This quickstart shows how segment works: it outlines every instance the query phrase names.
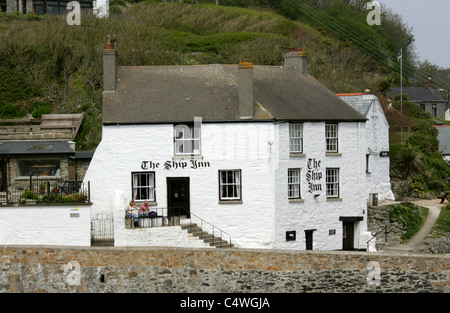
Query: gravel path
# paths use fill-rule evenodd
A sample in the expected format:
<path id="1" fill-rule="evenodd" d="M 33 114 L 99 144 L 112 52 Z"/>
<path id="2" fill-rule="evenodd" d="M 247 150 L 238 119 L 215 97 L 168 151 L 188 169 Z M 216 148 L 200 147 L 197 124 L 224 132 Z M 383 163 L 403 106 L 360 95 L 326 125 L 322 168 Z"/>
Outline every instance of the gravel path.
<path id="1" fill-rule="evenodd" d="M 426 207 L 429 209 L 427 218 L 424 223 L 424 224 L 417 234 L 409 240 L 406 244 L 402 244 L 385 247 L 389 250 L 411 251 L 413 252 L 420 251 L 425 246 L 423 242 L 424 238 L 429 234 L 432 228 L 439 216 L 442 207 L 446 206 L 446 203 L 441 204 L 439 199 L 435 199 L 431 200 L 422 200 L 412 201 L 410 202 L 419 206 Z"/>

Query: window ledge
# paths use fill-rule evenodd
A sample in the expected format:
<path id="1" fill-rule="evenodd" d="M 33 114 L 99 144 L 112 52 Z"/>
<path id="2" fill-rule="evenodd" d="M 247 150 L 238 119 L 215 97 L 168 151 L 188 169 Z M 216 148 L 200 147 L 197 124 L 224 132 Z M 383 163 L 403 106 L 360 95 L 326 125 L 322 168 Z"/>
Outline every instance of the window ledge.
<path id="1" fill-rule="evenodd" d="M 343 199 L 341 198 L 327 198 L 327 202 L 334 202 L 343 201 Z"/>
<path id="2" fill-rule="evenodd" d="M 305 157 L 306 155 L 305 153 L 295 152 L 290 152 L 289 155 L 289 157 Z"/>
<path id="3" fill-rule="evenodd" d="M 221 200 L 217 203 L 220 204 L 241 204 L 244 202 L 241 200 Z"/>
<path id="4" fill-rule="evenodd" d="M 171 158 L 174 160 L 183 160 L 188 159 L 186 160 L 197 159 L 203 159 L 203 156 L 201 155 L 175 155 Z"/>
<path id="5" fill-rule="evenodd" d="M 299 199 L 288 199 L 289 201 L 289 203 L 303 203 L 305 200 L 301 198 L 297 198 Z"/>
<path id="6" fill-rule="evenodd" d="M 326 156 L 342 156 L 342 153 L 334 152 L 326 152 Z"/>

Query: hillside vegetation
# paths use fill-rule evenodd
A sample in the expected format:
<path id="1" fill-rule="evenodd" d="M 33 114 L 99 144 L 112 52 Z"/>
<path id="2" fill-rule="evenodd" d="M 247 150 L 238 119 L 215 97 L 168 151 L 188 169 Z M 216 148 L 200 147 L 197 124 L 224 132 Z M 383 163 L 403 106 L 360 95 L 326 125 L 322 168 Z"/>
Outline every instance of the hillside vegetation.
<path id="1" fill-rule="evenodd" d="M 254 0 L 246 1 L 234 0 L 220 1 L 221 5 L 213 5 L 214 1 L 194 1 L 201 4 L 153 1 L 131 3 L 121 0 L 115 0 L 111 7 L 111 17 L 102 19 L 87 15 L 82 17 L 80 26 L 68 26 L 65 16 L 41 16 L 0 13 L 0 118 L 17 118 L 30 114 L 37 117 L 44 113 L 85 113 L 85 118 L 76 139 L 77 149 L 94 149 L 101 140 L 102 72 L 102 53 L 106 45 L 106 35 L 117 35 L 117 46 L 120 65 L 185 65 L 218 63 L 235 64 L 245 59 L 255 64 L 268 65 L 282 65 L 282 53 L 291 48 L 301 48 L 307 52 L 310 73 L 335 93 L 360 92 L 368 87 L 382 95 L 397 81 L 395 56 L 400 46 L 405 50 L 405 61 L 414 59 L 413 38 L 409 31 L 395 15 L 386 15 L 382 27 L 373 27 L 366 24 L 367 10 L 361 9 L 365 0 L 329 1 Z M 396 124 L 397 113 L 388 115 L 393 131 L 392 148 L 393 178 L 401 180 L 415 176 L 424 181 L 423 188 L 436 190 L 446 188 L 446 178 L 450 173 L 448 166 L 439 155 L 430 116 L 410 111 L 421 116 L 411 123 L 408 143 L 398 140 Z M 375 55 L 361 48 L 362 41 L 377 42 L 377 50 L 383 51 L 383 56 Z M 308 5 L 319 4 L 318 10 L 333 18 L 325 19 Z M 344 25 L 345 31 L 338 31 L 330 21 Z M 350 36 L 356 32 L 359 36 Z"/>
<path id="2" fill-rule="evenodd" d="M 76 140 L 78 149 L 93 149 L 99 143 L 101 134 L 102 54 L 108 34 L 114 34 L 118 37 L 119 65 L 205 64 L 214 63 L 235 64 L 245 59 L 255 64 L 278 65 L 282 63 L 282 54 L 288 47 L 303 48 L 309 55 L 310 73 L 335 92 L 360 91 L 369 86 L 373 86 L 386 75 L 372 59 L 352 46 L 332 38 L 305 24 L 294 21 L 274 13 L 233 7 L 218 6 L 205 4 L 197 5 L 153 1 L 131 5 L 106 19 L 100 19 L 90 16 L 82 16 L 82 26 L 68 26 L 64 16 L 47 16 L 39 17 L 30 15 L 0 14 L 0 84 L 1 118 L 12 118 L 51 110 L 56 113 L 86 112 L 86 117 Z"/>

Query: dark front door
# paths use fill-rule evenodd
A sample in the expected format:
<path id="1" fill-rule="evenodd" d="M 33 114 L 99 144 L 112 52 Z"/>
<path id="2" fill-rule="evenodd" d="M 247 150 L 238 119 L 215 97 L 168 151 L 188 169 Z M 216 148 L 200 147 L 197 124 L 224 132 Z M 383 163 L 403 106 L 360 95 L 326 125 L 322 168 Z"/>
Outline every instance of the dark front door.
<path id="1" fill-rule="evenodd" d="M 354 250 L 354 222 L 347 221 L 343 221 L 343 250 Z"/>
<path id="2" fill-rule="evenodd" d="M 186 215 L 189 219 L 190 207 L 189 180 L 189 177 L 178 177 L 174 178 L 167 178 L 167 184 L 168 206 L 168 213 L 169 217 L 181 215 Z"/>
<path id="3" fill-rule="evenodd" d="M 313 250 L 313 231 L 315 230 L 305 230 L 306 249 L 307 250 Z"/>

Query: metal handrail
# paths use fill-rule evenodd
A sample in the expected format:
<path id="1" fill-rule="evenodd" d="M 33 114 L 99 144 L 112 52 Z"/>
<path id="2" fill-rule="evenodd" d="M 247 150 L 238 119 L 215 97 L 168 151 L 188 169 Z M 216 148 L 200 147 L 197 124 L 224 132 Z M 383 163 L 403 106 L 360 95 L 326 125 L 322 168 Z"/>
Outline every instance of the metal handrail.
<path id="1" fill-rule="evenodd" d="M 155 218 L 161 218 L 160 226 L 175 226 L 179 225 L 174 218 L 170 219 L 170 217 L 178 217 L 179 221 L 182 215 L 189 216 L 189 231 L 192 231 L 192 216 L 196 218 L 200 221 L 200 239 L 203 239 L 203 234 L 204 224 L 210 225 L 208 226 L 212 228 L 212 244 L 215 245 L 216 239 L 215 232 L 219 232 L 221 236 L 216 236 L 221 239 L 220 247 L 224 246 L 222 241 L 224 234 L 229 237 L 229 246 L 232 248 L 231 235 L 208 222 L 202 218 L 194 214 L 183 207 L 173 207 L 171 208 L 150 208 L 150 212 L 156 212 L 156 216 L 138 216 L 138 227 L 142 228 L 153 227 L 159 227 L 157 223 L 153 223 L 151 220 Z M 131 215 L 127 218 L 133 218 Z"/>
<path id="2" fill-rule="evenodd" d="M 200 228 L 203 230 L 203 222 L 204 222 L 212 227 L 212 232 L 213 246 L 215 243 L 215 229 L 217 229 L 217 231 L 220 231 L 220 236 L 217 236 L 222 239 L 224 233 L 228 236 L 229 240 L 229 244 L 231 248 L 232 243 L 231 242 L 231 235 L 226 232 L 220 229 L 196 215 L 186 209 L 182 207 L 179 208 L 173 208 L 174 210 L 176 209 L 185 211 L 188 215 L 193 216 L 200 220 Z M 192 228 L 192 218 L 190 218 L 190 231 Z M 200 234 L 200 238 L 203 239 L 203 231 Z M 180 211 L 177 212 L 179 212 L 179 216 L 181 216 Z M 220 246 L 221 248 L 222 246 L 222 242 Z"/>
<path id="3" fill-rule="evenodd" d="M 369 248 L 369 242 L 371 241 L 379 235 L 380 233 L 384 231 L 385 233 L 385 244 L 387 241 L 387 232 L 388 234 L 387 229 L 388 225 L 385 225 L 382 229 L 375 233 L 372 238 L 371 238 L 366 242 L 367 246 L 367 251 Z"/>

